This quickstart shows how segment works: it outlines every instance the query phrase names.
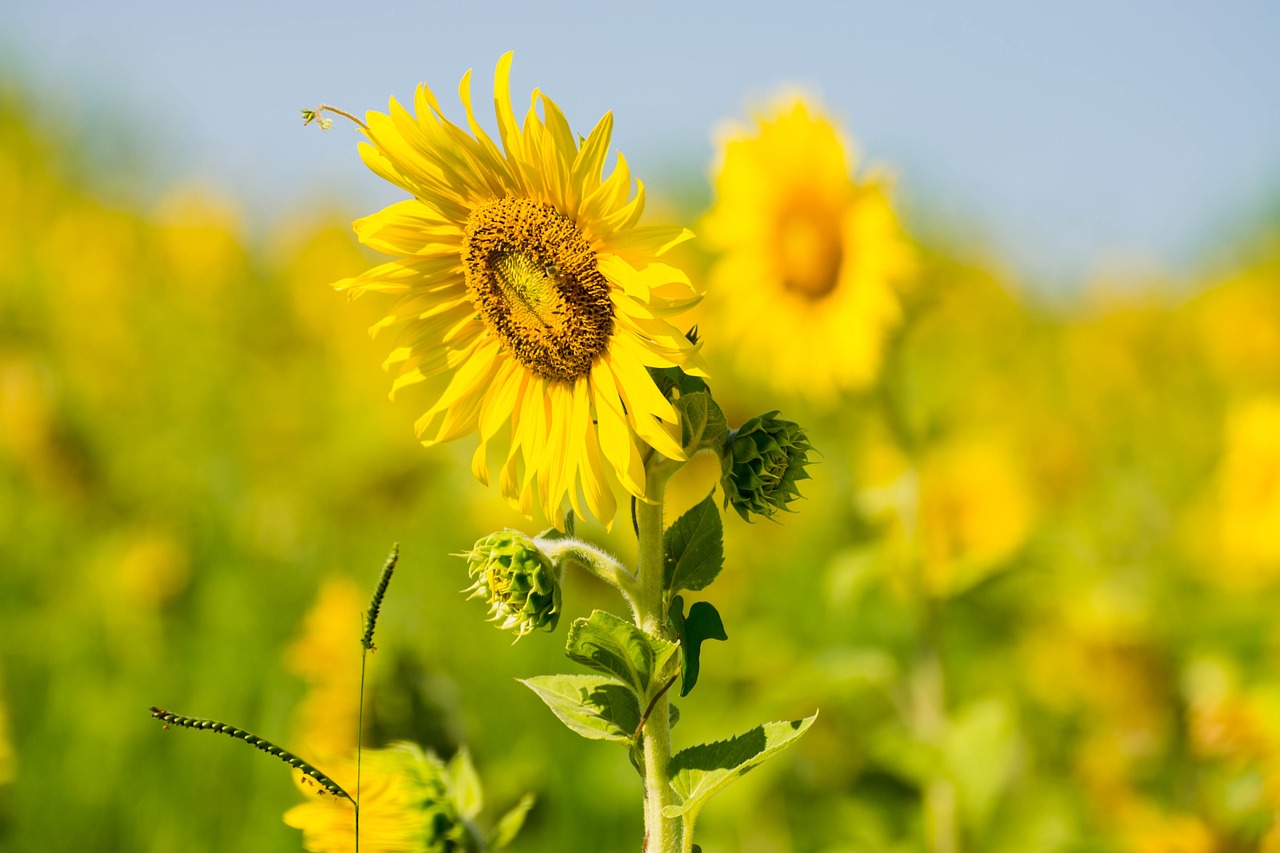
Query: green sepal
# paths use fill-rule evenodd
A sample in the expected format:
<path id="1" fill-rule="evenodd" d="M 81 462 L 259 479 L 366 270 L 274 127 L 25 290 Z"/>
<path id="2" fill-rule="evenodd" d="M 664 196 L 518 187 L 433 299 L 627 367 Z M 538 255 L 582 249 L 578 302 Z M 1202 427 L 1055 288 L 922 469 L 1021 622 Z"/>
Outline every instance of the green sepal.
<path id="1" fill-rule="evenodd" d="M 682 799 L 679 805 L 668 806 L 663 809 L 663 817 L 674 818 L 689 814 L 696 815 L 711 797 L 774 754 L 787 747 L 805 733 L 817 717 L 817 712 L 810 717 L 797 721 L 767 723 L 728 740 L 694 746 L 677 753 L 669 764 L 672 790 Z"/>
<path id="2" fill-rule="evenodd" d="M 562 532 L 553 526 L 541 532 L 533 538 L 552 541 L 562 539 L 575 537 L 575 514 L 571 511 L 566 513 L 564 523 L 564 531 Z"/>
<path id="3" fill-rule="evenodd" d="M 687 374 L 680 367 L 660 368 L 649 367 L 648 373 L 662 394 L 669 400 L 675 400 L 687 394 L 710 391 L 709 385 L 701 378 Z"/>
<path id="4" fill-rule="evenodd" d="M 700 669 L 700 647 L 703 641 L 711 639 L 724 641 L 728 639 L 721 617 L 713 605 L 706 601 L 694 602 L 686 616 L 683 611 L 683 597 L 678 595 L 672 600 L 668 613 L 669 620 L 679 639 L 682 655 L 681 697 L 688 695 L 696 684 Z"/>
<path id="5" fill-rule="evenodd" d="M 649 635 L 633 624 L 605 611 L 596 610 L 588 617 L 575 620 L 568 633 L 565 653 L 572 660 L 613 677 L 633 690 L 640 704 L 646 705 L 651 697 L 674 673 L 677 662 L 678 645 Z"/>
<path id="6" fill-rule="evenodd" d="M 683 514 L 664 535 L 664 585 L 669 595 L 685 590 L 702 590 L 711 584 L 722 569 L 724 560 L 723 539 L 723 527 L 719 510 L 710 494 L 707 498 Z"/>
<path id="7" fill-rule="evenodd" d="M 708 391 L 699 391 L 678 396 L 673 402 L 673 406 L 679 415 L 681 427 L 681 445 L 689 458 L 701 448 L 710 448 L 721 458 L 723 467 L 724 451 L 729 432 L 725 415 Z"/>
<path id="8" fill-rule="evenodd" d="M 488 843 L 487 849 L 497 850 L 508 846 L 516 837 L 523 825 L 526 817 L 536 801 L 536 797 L 531 793 L 526 793 L 516 805 L 500 818 Z"/>
<path id="9" fill-rule="evenodd" d="M 636 695 L 626 686 L 609 677 L 583 674 L 579 675 L 546 675 L 519 680 L 532 690 L 569 729 L 588 739 L 629 743 L 639 723 L 641 711 Z"/>
<path id="10" fill-rule="evenodd" d="M 483 809 L 483 792 L 480 779 L 468 750 L 462 746 L 449 762 L 447 766 L 447 785 L 452 795 L 455 807 L 460 815 L 467 820 L 474 820 Z"/>

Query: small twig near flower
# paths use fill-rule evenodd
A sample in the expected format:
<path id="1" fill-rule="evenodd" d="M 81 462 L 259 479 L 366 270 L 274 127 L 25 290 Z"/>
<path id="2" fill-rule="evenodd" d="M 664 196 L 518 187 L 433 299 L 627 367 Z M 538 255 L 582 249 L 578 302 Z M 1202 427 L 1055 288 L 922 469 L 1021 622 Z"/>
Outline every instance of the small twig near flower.
<path id="1" fill-rule="evenodd" d="M 315 121 L 323 131 L 332 128 L 332 120 L 322 117 L 326 111 L 343 117 L 355 123 L 365 130 L 369 129 L 366 123 L 354 115 L 342 109 L 325 104 L 321 104 L 314 109 L 305 109 L 301 110 L 305 127 Z"/>

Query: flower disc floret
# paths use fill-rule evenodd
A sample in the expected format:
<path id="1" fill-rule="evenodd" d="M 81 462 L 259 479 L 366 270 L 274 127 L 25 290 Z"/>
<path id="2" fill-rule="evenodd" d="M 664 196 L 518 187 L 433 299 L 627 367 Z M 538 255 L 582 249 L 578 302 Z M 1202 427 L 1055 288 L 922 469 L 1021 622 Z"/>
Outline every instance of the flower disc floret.
<path id="1" fill-rule="evenodd" d="M 490 619 L 505 630 L 513 630 L 519 638 L 537 629 L 552 631 L 558 622 L 561 609 L 560 572 L 529 537 L 520 531 L 506 530 L 483 537 L 467 555 L 468 571 L 474 583 L 466 590 L 471 596 L 485 599 L 490 607 Z"/>
<path id="2" fill-rule="evenodd" d="M 569 382 L 588 375 L 596 358 L 606 350 L 614 329 L 614 312 L 607 279 L 599 272 L 595 254 L 579 227 L 552 207 L 526 199 L 503 198 L 474 210 L 466 223 L 462 248 L 468 294 L 483 319 L 524 367 L 542 376 Z"/>
<path id="3" fill-rule="evenodd" d="M 722 480 L 726 505 L 734 508 L 745 521 L 752 515 L 770 517 L 780 510 L 788 510 L 788 503 L 801 496 L 796 482 L 809 478 L 806 468 L 811 445 L 803 430 L 796 423 L 775 417 L 776 411 L 753 418 L 729 434 L 726 444 L 726 471 Z"/>

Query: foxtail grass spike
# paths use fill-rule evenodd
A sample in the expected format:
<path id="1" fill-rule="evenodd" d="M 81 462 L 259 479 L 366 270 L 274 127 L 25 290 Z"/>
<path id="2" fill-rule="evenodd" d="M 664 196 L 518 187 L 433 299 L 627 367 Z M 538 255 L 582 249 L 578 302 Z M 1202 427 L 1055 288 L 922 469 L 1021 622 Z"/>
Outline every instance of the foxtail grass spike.
<path id="1" fill-rule="evenodd" d="M 398 559 L 399 543 L 395 543 L 382 571 L 380 579 L 373 596 L 367 613 L 364 632 L 361 641 L 363 649 L 375 652 L 376 648 L 373 644 L 373 636 L 380 608 Z"/>
<path id="2" fill-rule="evenodd" d="M 272 743 L 249 732 L 215 720 L 185 717 L 151 705 L 151 715 L 164 723 L 167 729 L 170 725 L 200 730 L 206 730 L 222 733 L 245 742 L 268 754 L 276 757 L 298 770 L 321 786 L 322 789 L 335 796 L 339 796 L 355 802 L 351 796 L 334 781 L 309 763 Z"/>

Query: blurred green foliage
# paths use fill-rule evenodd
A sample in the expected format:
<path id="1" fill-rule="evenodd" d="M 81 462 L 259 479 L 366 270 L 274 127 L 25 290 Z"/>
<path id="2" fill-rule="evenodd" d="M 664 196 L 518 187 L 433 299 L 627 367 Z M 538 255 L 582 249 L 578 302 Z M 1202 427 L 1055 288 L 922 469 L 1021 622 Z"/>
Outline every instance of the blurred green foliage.
<path id="1" fill-rule="evenodd" d="M 733 424 L 772 406 L 805 426 L 821 456 L 798 512 L 781 525 L 725 519 L 727 555 L 716 598 L 730 641 L 704 646 L 698 689 L 683 700 L 674 746 L 724 738 L 764 720 L 822 714 L 803 740 L 719 797 L 698 823 L 704 850 L 940 852 L 951 837 L 965 850 L 1181 853 L 1280 849 L 1280 630 L 1280 241 L 1271 225 L 1220 269 L 1168 282 L 1103 282 L 1064 308 L 1019 293 L 991 260 L 943 243 L 922 247 L 927 261 L 878 389 L 834 410 L 766 396 L 715 347 L 714 316 L 702 318 L 717 396 Z M 251 234 L 232 206 L 180 187 L 156 205 L 110 203 L 81 168 L 74 137 L 30 122 L 17 95 L 0 90 L 0 616 L 0 846 L 5 850 L 175 851 L 300 850 L 300 836 L 280 816 L 301 797 L 280 764 L 221 739 L 156 726 L 148 705 L 229 721 L 289 747 L 308 691 L 303 623 L 329 577 L 370 591 L 390 543 L 402 542 L 400 567 L 382 611 L 367 719 L 371 744 L 409 738 L 447 757 L 468 743 L 498 811 L 530 789 L 540 797 L 515 850 L 634 850 L 640 836 L 639 781 L 623 757 L 568 733 L 516 679 L 563 670 L 562 637 L 536 635 L 513 647 L 464 596 L 466 562 L 451 555 L 503 525 L 536 531 L 468 475 L 468 446 L 422 451 L 410 430 L 421 400 L 386 401 L 385 348 L 366 336 L 381 306 L 347 301 L 327 285 L 369 265 L 346 225 L 352 211 L 321 211 Z M 615 603 L 597 582 L 566 577 L 563 622 Z M 582 531 L 627 558 L 635 549 L 625 522 L 611 532 Z M 361 626 L 357 611 L 346 638 L 357 662 Z M 334 726 L 350 722 L 334 699 Z"/>

